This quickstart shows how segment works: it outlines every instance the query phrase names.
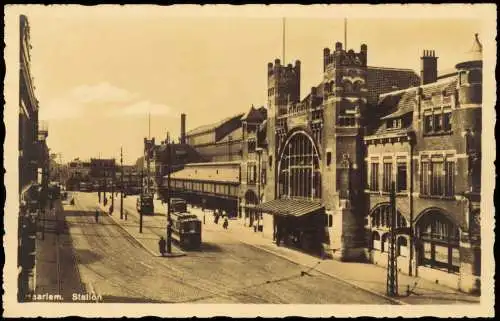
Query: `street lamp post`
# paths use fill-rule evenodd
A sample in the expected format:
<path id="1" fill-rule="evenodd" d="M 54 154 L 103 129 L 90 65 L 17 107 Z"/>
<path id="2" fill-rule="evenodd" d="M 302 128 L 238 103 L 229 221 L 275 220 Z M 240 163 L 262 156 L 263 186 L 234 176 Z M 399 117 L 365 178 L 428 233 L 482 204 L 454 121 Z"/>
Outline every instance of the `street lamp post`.
<path id="1" fill-rule="evenodd" d="M 110 214 L 112 214 L 114 209 L 114 203 L 115 185 L 115 178 L 116 168 L 114 158 L 113 160 L 113 164 L 111 180 L 111 207 Z"/>
<path id="2" fill-rule="evenodd" d="M 168 136 L 167 145 L 167 241 L 166 239 L 167 247 L 166 252 L 170 254 L 172 250 L 171 246 L 172 242 L 172 235 L 171 208 L 171 186 L 170 182 L 171 162 L 171 145 L 169 137 Z"/>
<path id="3" fill-rule="evenodd" d="M 390 215 L 391 219 L 390 218 L 389 249 L 388 257 L 387 274 L 387 296 L 392 297 L 397 296 L 398 292 L 398 278 L 396 250 L 396 225 L 397 211 L 396 207 L 395 186 L 395 182 L 391 182 L 390 203 L 390 207 L 391 211 Z"/>
<path id="4" fill-rule="evenodd" d="M 123 219 L 123 199 L 124 187 L 124 183 L 123 174 L 124 176 L 123 167 L 123 150 L 121 146 L 120 155 L 121 173 L 120 177 L 121 179 L 121 184 L 120 203 L 120 219 Z"/>

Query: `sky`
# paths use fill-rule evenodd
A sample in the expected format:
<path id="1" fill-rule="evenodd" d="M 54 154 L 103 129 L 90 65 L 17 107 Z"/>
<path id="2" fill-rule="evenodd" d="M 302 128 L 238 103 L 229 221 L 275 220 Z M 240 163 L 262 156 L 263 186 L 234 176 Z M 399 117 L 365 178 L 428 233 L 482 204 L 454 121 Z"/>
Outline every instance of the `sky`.
<path id="1" fill-rule="evenodd" d="M 124 162 L 130 164 L 143 154 L 143 138 L 148 136 L 148 112 L 151 116 L 150 133 L 158 142 L 165 139 L 168 130 L 176 139 L 179 135 L 181 113 L 187 113 L 187 130 L 195 128 L 247 110 L 253 105 L 264 106 L 267 94 L 267 63 L 282 57 L 282 20 L 279 15 L 271 16 L 260 15 L 244 16 L 227 15 L 183 16 L 169 14 L 169 7 L 154 7 L 149 11 L 140 9 L 136 13 L 118 8 L 104 12 L 92 7 L 49 7 L 39 10 L 26 11 L 31 28 L 31 70 L 40 106 L 40 119 L 45 120 L 49 127 L 48 144 L 52 152 L 61 153 L 64 162 L 76 158 L 87 159 L 94 157 L 118 157 L 123 146 Z M 424 49 L 436 50 L 439 70 L 453 68 L 456 63 L 464 60 L 472 46 L 474 33 L 481 32 L 480 21 L 472 19 L 429 19 L 381 19 L 354 17 L 347 20 L 347 47 L 358 52 L 362 42 L 368 45 L 368 65 L 412 69 L 419 73 L 420 57 Z M 337 17 L 319 16 L 286 17 L 285 59 L 288 64 L 297 59 L 301 60 L 301 97 L 306 96 L 312 87 L 321 82 L 323 47 L 333 48 L 336 41 L 344 42 L 344 19 Z M 480 39 L 487 36 L 480 33 Z"/>

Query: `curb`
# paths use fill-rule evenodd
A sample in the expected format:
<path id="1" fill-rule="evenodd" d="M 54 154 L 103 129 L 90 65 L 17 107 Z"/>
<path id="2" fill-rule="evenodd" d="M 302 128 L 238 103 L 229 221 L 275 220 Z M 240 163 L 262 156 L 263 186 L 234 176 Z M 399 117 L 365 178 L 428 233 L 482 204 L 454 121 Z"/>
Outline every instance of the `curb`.
<path id="1" fill-rule="evenodd" d="M 102 206 L 103 205 L 99 204 L 99 207 L 101 211 L 105 213 L 109 217 L 123 230 L 136 242 L 154 257 L 162 257 L 161 255 L 156 253 L 152 251 L 139 240 L 130 232 L 124 227 L 121 225 L 117 218 L 116 219 L 113 215 L 109 215 Z M 177 257 L 186 256 L 186 253 L 182 252 L 180 253 L 172 253 L 168 255 L 162 256 L 165 257 Z M 124 209 L 125 213 L 126 209 Z"/>
<path id="2" fill-rule="evenodd" d="M 316 269 L 316 271 L 324 275 L 326 275 L 335 279 L 351 286 L 358 289 L 369 293 L 378 297 L 380 297 L 390 301 L 398 305 L 409 305 L 404 302 L 387 296 L 366 288 L 360 286 L 351 282 L 345 280 L 333 274 Z M 312 268 L 304 264 L 298 262 L 286 256 L 255 244 L 253 244 L 243 240 L 240 240 L 241 242 L 269 253 L 284 259 L 288 261 L 303 267 Z"/>

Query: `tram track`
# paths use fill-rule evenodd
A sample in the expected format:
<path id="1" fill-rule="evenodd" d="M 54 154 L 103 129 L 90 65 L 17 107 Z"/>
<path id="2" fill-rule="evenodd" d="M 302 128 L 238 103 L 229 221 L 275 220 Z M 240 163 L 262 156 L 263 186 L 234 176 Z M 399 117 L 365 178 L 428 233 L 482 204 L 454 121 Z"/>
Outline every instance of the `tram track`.
<path id="1" fill-rule="evenodd" d="M 77 263 L 77 266 L 82 267 L 93 274 L 93 275 L 98 277 L 100 280 L 105 282 L 120 289 L 120 292 L 124 294 L 138 296 L 143 298 L 143 293 L 132 289 L 126 285 L 121 282 L 120 283 L 113 280 L 107 276 L 97 271 L 97 269 L 92 268 L 89 264 L 85 264 L 79 260 L 77 255 L 75 254 L 75 259 Z M 87 241 L 87 242 L 91 243 L 92 248 L 101 248 L 102 244 L 96 241 L 92 241 L 96 236 L 88 233 L 87 233 L 86 229 L 81 228 L 81 231 Z M 75 204 L 79 211 L 84 212 L 88 211 L 90 209 L 88 206 L 82 205 L 78 199 L 76 199 Z M 89 218 L 85 216 L 82 218 L 75 218 L 77 222 L 75 223 L 88 223 Z M 105 294 L 99 292 L 94 285 L 95 294 L 100 294 L 104 296 Z M 113 255 L 109 255 L 108 259 L 113 257 Z M 87 282 L 84 284 L 88 284 L 91 282 Z"/>
<path id="2" fill-rule="evenodd" d="M 122 270 L 129 268 L 128 270 L 132 271 L 137 266 L 132 266 L 128 263 L 118 259 L 113 253 L 123 253 L 119 248 L 115 252 L 111 246 L 103 248 L 101 243 L 97 241 L 95 236 L 87 233 L 86 229 L 81 229 L 81 232 L 89 244 L 94 250 L 99 249 L 99 252 L 106 253 L 106 264 L 116 267 L 121 266 Z M 80 266 L 84 267 L 89 272 L 90 272 L 103 282 L 120 289 L 121 293 L 145 299 L 145 293 L 137 290 L 131 289 L 127 284 L 127 282 L 118 282 L 88 265 L 80 262 Z M 76 203 L 81 211 L 96 210 L 94 208 L 84 205 L 77 201 Z M 176 275 L 170 275 L 169 280 L 175 282 L 182 283 Z M 121 228 L 116 231 L 124 238 L 129 239 L 130 237 L 123 232 Z M 76 224 L 81 223 L 79 222 L 87 223 L 88 218 L 76 218 Z M 184 282 L 183 284 L 197 290 L 206 290 Z M 150 299 L 164 302 L 168 302 L 165 300 L 152 297 Z M 109 224 L 109 226 L 116 226 L 116 224 Z M 104 220 L 103 216 L 100 220 Z M 106 296 L 102 294 L 104 298 Z"/>

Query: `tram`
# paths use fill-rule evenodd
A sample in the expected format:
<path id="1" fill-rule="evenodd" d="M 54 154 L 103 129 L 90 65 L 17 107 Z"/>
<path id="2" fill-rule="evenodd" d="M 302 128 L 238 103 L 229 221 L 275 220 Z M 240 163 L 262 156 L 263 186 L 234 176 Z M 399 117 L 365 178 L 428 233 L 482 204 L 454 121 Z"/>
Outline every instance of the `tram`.
<path id="1" fill-rule="evenodd" d="M 171 207 L 172 206 L 170 215 L 172 224 L 172 239 L 179 244 L 182 249 L 198 249 L 201 245 L 201 222 L 196 215 L 188 212 L 187 211 L 186 201 L 182 199 L 174 198 L 170 200 Z"/>
<path id="2" fill-rule="evenodd" d="M 151 194 L 141 194 L 137 199 L 136 207 L 137 211 L 143 215 L 154 215 L 154 206 L 153 195 Z"/>

